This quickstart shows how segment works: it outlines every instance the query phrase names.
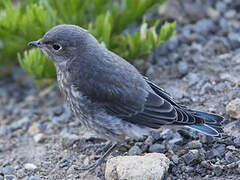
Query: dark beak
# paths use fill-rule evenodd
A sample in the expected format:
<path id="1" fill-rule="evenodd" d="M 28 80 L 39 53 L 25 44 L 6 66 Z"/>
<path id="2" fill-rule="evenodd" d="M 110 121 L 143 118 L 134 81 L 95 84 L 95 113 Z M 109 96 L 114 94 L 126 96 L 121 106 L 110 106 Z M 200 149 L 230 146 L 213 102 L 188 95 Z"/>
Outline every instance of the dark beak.
<path id="1" fill-rule="evenodd" d="M 36 41 L 33 41 L 28 43 L 29 46 L 40 47 L 40 40 Z"/>

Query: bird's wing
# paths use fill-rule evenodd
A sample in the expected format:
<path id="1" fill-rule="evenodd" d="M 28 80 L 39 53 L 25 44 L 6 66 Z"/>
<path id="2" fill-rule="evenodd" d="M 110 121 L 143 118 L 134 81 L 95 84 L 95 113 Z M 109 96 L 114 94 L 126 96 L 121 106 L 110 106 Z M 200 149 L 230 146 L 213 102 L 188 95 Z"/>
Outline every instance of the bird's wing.
<path id="1" fill-rule="evenodd" d="M 160 88 L 148 80 L 143 78 L 135 68 L 120 57 L 102 48 L 98 48 L 91 56 L 91 61 L 88 54 L 84 56 L 84 51 L 81 55 L 81 61 L 76 60 L 70 61 L 68 69 L 71 75 L 71 79 L 70 79 L 76 88 L 93 101 L 103 105 L 109 114 L 119 117 L 124 120 L 136 124 L 158 129 L 161 125 L 168 124 L 193 124 L 202 120 L 197 118 L 180 106 L 176 104 L 172 98 Z"/>
<path id="2" fill-rule="evenodd" d="M 176 124 L 189 125 L 197 123 L 203 123 L 203 120 L 199 117 L 195 116 L 184 107 L 175 102 L 167 93 L 150 81 L 146 79 L 146 81 L 150 86 L 154 92 L 149 92 L 143 107 L 140 111 L 132 106 L 130 106 L 127 104 L 106 103 L 105 106 L 107 112 L 124 120 L 133 123 L 153 128 L 158 128 L 162 125 L 171 124 Z"/>

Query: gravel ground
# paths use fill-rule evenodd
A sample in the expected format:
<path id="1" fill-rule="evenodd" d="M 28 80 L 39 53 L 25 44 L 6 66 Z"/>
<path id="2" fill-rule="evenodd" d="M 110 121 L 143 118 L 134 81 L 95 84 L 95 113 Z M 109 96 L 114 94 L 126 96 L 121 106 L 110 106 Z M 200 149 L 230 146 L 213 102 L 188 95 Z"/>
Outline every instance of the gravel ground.
<path id="1" fill-rule="evenodd" d="M 240 119 L 233 119 L 231 115 L 226 112 L 226 105 L 240 96 L 240 49 L 239 33 L 240 29 L 240 3 L 232 0 L 225 0 L 221 1 L 211 0 L 206 2 L 188 0 L 176 1 L 169 0 L 170 6 L 166 5 L 170 15 L 165 13 L 165 19 L 176 19 L 180 22 L 176 29 L 177 35 L 163 46 L 155 51 L 152 56 L 141 68 L 147 76 L 169 92 L 178 101 L 192 108 L 209 112 L 218 113 L 226 118 L 224 123 L 225 133 L 221 139 L 214 138 L 184 129 L 173 129 L 163 128 L 159 133 L 139 142 L 130 141 L 115 151 L 111 156 L 124 155 L 141 155 L 148 152 L 157 152 L 164 153 L 171 161 L 169 170 L 165 179 L 240 179 Z M 0 81 L 0 179 L 24 179 L 28 180 L 49 179 L 104 179 L 104 164 L 93 173 L 80 173 L 79 168 L 90 163 L 99 156 L 95 154 L 96 148 L 84 148 L 88 145 L 105 142 L 82 128 L 80 122 L 76 121 L 65 105 L 63 105 L 63 100 L 57 88 L 44 95 L 44 89 L 36 88 L 32 79 L 25 74 L 19 67 L 13 67 L 12 75 Z M 164 12 L 164 6 L 159 13 Z M 239 108 L 240 104 L 235 104 Z M 239 116 L 240 112 L 236 112 Z"/>

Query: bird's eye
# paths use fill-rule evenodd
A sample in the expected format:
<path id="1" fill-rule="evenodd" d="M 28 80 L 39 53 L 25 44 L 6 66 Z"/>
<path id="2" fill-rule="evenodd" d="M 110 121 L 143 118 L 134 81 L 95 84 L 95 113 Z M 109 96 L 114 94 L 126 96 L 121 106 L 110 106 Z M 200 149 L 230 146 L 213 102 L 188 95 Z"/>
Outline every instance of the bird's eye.
<path id="1" fill-rule="evenodd" d="M 61 49 L 61 46 L 58 44 L 54 44 L 52 45 L 53 49 L 57 51 Z"/>

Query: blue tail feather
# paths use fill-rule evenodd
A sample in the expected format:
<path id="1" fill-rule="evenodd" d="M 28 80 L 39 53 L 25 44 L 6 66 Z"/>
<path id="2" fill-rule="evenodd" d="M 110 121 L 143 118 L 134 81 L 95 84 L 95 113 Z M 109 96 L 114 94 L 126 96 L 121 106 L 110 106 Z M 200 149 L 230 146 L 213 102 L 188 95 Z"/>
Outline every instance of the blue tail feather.
<path id="1" fill-rule="evenodd" d="M 200 117 L 204 120 L 204 124 L 190 125 L 186 126 L 190 128 L 198 131 L 211 136 L 220 136 L 218 135 L 224 132 L 221 124 L 224 119 L 224 118 L 220 116 L 215 114 L 207 113 L 199 111 L 191 110 L 191 112 L 195 115 Z"/>

